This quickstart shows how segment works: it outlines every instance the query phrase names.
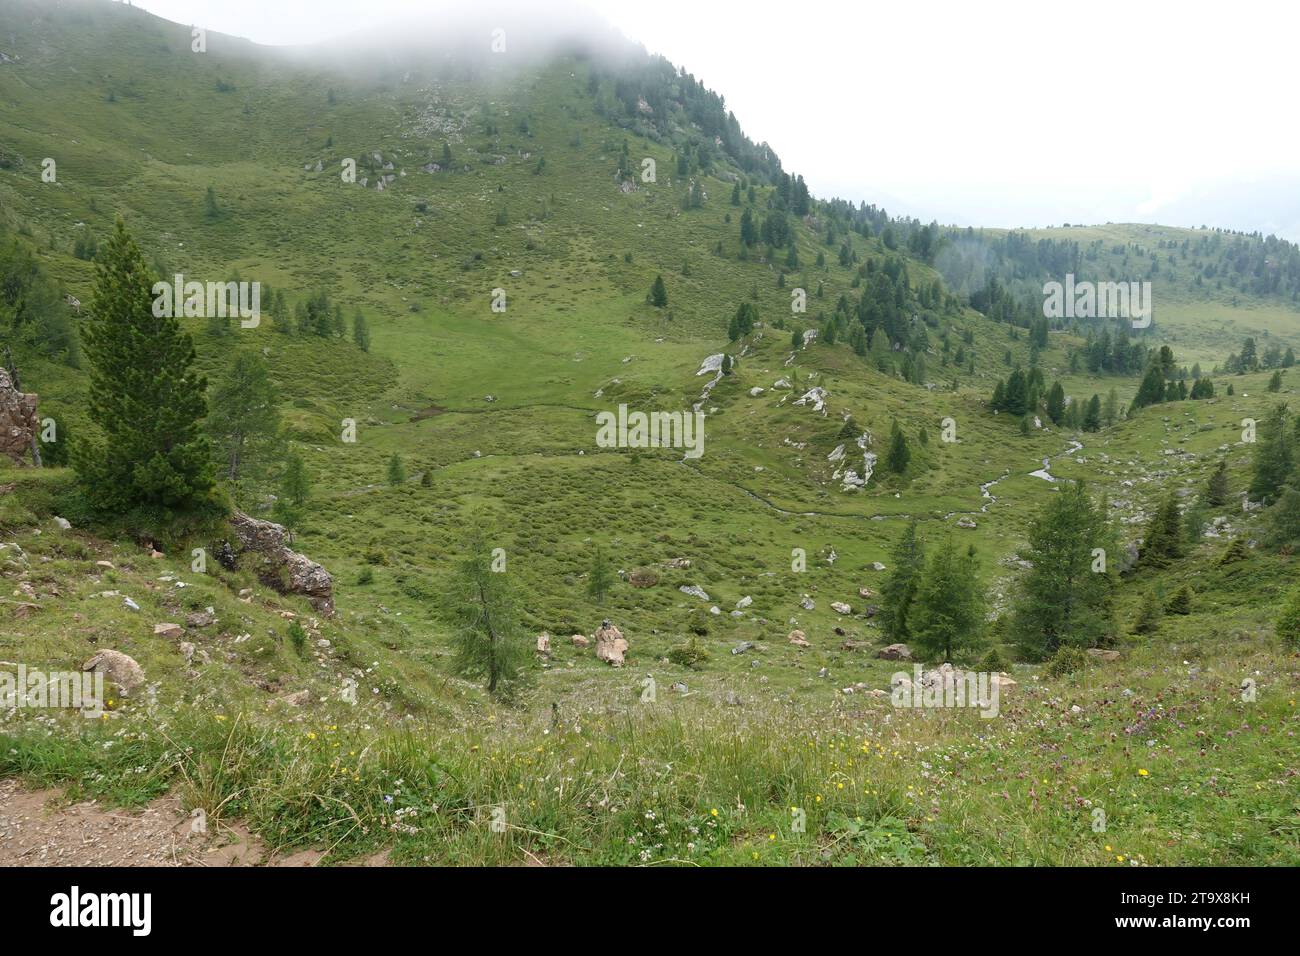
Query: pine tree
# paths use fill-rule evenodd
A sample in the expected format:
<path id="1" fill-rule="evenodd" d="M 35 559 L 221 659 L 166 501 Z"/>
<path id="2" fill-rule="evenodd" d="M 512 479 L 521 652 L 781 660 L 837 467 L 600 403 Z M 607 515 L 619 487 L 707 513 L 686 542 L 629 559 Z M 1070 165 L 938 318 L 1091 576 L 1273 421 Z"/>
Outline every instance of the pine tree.
<path id="1" fill-rule="evenodd" d="M 668 302 L 668 296 L 662 275 L 657 275 L 651 288 L 649 296 L 649 300 L 652 305 L 657 308 L 662 308 L 667 306 Z"/>
<path id="2" fill-rule="evenodd" d="M 1046 404 L 1046 412 L 1053 424 L 1059 425 L 1064 414 L 1065 402 L 1065 394 L 1062 386 L 1059 381 L 1054 383 L 1049 391 Z"/>
<path id="3" fill-rule="evenodd" d="M 1164 610 L 1166 614 L 1177 615 L 1187 615 L 1191 613 L 1194 594 L 1189 584 L 1184 584 L 1175 593 L 1166 604 Z"/>
<path id="4" fill-rule="evenodd" d="M 234 487 L 236 500 L 241 501 L 245 487 L 263 482 L 278 457 L 281 441 L 280 418 L 276 393 L 271 383 L 266 363 L 258 353 L 244 351 L 237 354 L 228 370 L 212 389 L 210 410 L 206 425 L 220 475 Z"/>
<path id="5" fill-rule="evenodd" d="M 1211 507 L 1223 507 L 1228 501 L 1228 482 L 1225 459 L 1220 460 L 1219 465 L 1208 481 L 1205 493 L 1205 501 Z"/>
<path id="6" fill-rule="evenodd" d="M 892 552 L 890 570 L 880 589 L 881 607 L 880 613 L 881 629 L 888 638 L 895 642 L 906 642 L 911 636 L 912 632 L 909 621 L 912 605 L 915 599 L 925 561 L 924 544 L 918 534 L 918 525 L 916 519 L 911 519 Z"/>
<path id="7" fill-rule="evenodd" d="M 1295 588 L 1287 598 L 1275 625 L 1275 631 L 1278 637 L 1292 649 L 1300 649 L 1300 588 Z"/>
<path id="8" fill-rule="evenodd" d="M 1274 500 L 1290 476 L 1293 468 L 1293 435 L 1289 423 L 1289 409 L 1284 401 L 1276 405 L 1268 419 L 1262 424 L 1254 461 L 1254 472 L 1249 489 L 1249 499 L 1268 503 Z"/>
<path id="9" fill-rule="evenodd" d="M 587 594 L 596 604 L 603 604 L 607 593 L 613 583 L 613 575 L 602 548 L 596 547 L 593 551 L 592 562 L 588 577 Z"/>
<path id="10" fill-rule="evenodd" d="M 1084 647 L 1097 646 L 1114 633 L 1113 595 L 1115 583 L 1114 570 L 1104 559 L 1114 551 L 1113 535 L 1107 522 L 1104 504 L 1093 502 L 1083 482 L 1075 482 L 1051 497 L 1030 527 L 1028 548 L 1022 553 L 1031 566 L 1022 581 L 1012 609 L 1011 632 L 1027 658 L 1046 659 L 1063 646 Z"/>
<path id="11" fill-rule="evenodd" d="M 285 456 L 284 465 L 279 484 L 280 492 L 273 511 L 277 521 L 291 529 L 296 528 L 301 520 L 305 504 L 310 496 L 310 479 L 303 459 L 295 452 L 290 451 Z"/>
<path id="12" fill-rule="evenodd" d="M 213 186 L 209 185 L 206 190 L 204 202 L 204 217 L 207 222 L 215 222 L 220 216 L 220 210 L 218 206 Z"/>
<path id="13" fill-rule="evenodd" d="M 506 573 L 493 571 L 492 553 L 482 532 L 476 529 L 470 533 L 466 546 L 466 556 L 457 565 L 441 605 L 454 628 L 452 670 L 459 675 L 470 679 L 486 678 L 486 691 L 495 696 L 509 696 L 520 677 L 525 650 L 516 599 Z"/>
<path id="14" fill-rule="evenodd" d="M 407 474 L 404 462 L 400 455 L 395 452 L 389 460 L 387 471 L 387 479 L 390 485 L 395 486 L 399 486 L 406 481 Z"/>
<path id="15" fill-rule="evenodd" d="M 1094 394 L 1087 405 L 1083 420 L 1082 425 L 1084 431 L 1093 432 L 1099 431 L 1101 427 L 1101 401 L 1098 395 Z"/>
<path id="16" fill-rule="evenodd" d="M 1150 590 L 1146 594 L 1141 605 L 1133 627 L 1134 634 L 1151 634 L 1157 630 L 1162 616 L 1162 609 L 1157 595 L 1154 590 Z"/>
<path id="17" fill-rule="evenodd" d="M 205 380 L 193 371 L 195 355 L 190 337 L 182 332 L 175 317 L 153 315 L 153 276 L 120 218 L 96 263 L 96 284 L 89 315 L 81 327 L 90 370 L 88 417 L 98 428 L 102 440 L 78 441 L 73 462 L 94 508 L 121 516 L 136 509 L 186 511 L 212 501 L 213 475 L 207 442 L 200 429 L 206 411 Z"/>
<path id="18" fill-rule="evenodd" d="M 952 660 L 955 651 L 966 651 L 980 646 L 984 621 L 984 610 L 982 594 L 979 584 L 977 562 L 973 545 L 964 554 L 950 538 L 931 555 L 921 577 L 909 618 L 914 641 L 925 660 Z"/>
<path id="19" fill-rule="evenodd" d="M 1146 566 L 1159 568 L 1168 566 L 1171 561 L 1181 557 L 1183 553 L 1182 523 L 1176 496 L 1171 492 L 1161 502 L 1148 527 L 1147 535 L 1140 549 L 1140 563 Z"/>
<path id="20" fill-rule="evenodd" d="M 359 308 L 355 313 L 353 319 L 353 339 L 355 344 L 364 352 L 368 352 L 370 347 L 370 335 L 367 321 Z"/>
<path id="21" fill-rule="evenodd" d="M 1289 484 L 1283 487 L 1276 500 L 1265 514 L 1266 530 L 1264 536 L 1265 544 L 1276 547 L 1293 544 L 1300 541 L 1300 488 Z"/>
<path id="22" fill-rule="evenodd" d="M 897 475 L 903 475 L 906 471 L 911 459 L 911 452 L 906 437 L 895 418 L 892 426 L 889 447 L 886 454 L 885 464 L 887 471 Z"/>
<path id="23" fill-rule="evenodd" d="M 1164 401 L 1166 392 L 1164 374 L 1160 364 L 1153 362 L 1148 368 L 1130 407 L 1130 414 L 1134 411 Z"/>

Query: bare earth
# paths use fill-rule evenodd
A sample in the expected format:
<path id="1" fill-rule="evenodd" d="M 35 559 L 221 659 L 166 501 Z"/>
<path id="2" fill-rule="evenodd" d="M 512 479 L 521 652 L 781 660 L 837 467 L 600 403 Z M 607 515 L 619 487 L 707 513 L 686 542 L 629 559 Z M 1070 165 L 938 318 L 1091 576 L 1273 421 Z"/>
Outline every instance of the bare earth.
<path id="1" fill-rule="evenodd" d="M 14 780 L 0 780 L 0 866 L 211 866 L 315 866 L 323 854 L 309 849 L 285 856 L 269 855 L 261 842 L 239 827 L 209 821 L 206 834 L 192 832 L 195 820 L 183 812 L 176 797 L 161 797 L 142 810 L 106 809 L 93 800 L 67 806 L 60 790 L 27 790 Z M 383 854 L 365 861 L 365 865 L 385 865 Z"/>

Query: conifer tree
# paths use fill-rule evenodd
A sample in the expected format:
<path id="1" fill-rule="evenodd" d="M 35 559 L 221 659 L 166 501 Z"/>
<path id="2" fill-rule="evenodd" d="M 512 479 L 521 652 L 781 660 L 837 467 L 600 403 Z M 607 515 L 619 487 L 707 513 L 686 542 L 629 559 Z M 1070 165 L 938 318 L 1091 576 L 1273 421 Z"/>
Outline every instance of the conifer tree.
<path id="1" fill-rule="evenodd" d="M 668 296 L 662 275 L 657 275 L 652 285 L 649 296 L 649 300 L 652 305 L 657 308 L 662 308 L 667 306 L 668 302 Z"/>
<path id="2" fill-rule="evenodd" d="M 368 352 L 370 347 L 370 335 L 367 321 L 360 309 L 357 309 L 353 318 L 353 339 L 355 344 L 364 352 Z"/>
<path id="3" fill-rule="evenodd" d="M 901 643 L 907 641 L 912 633 L 909 620 L 925 562 L 924 545 L 918 534 L 918 522 L 913 518 L 909 522 L 891 555 L 891 564 L 888 575 L 880 588 L 881 606 L 880 614 L 882 631 L 892 641 Z"/>
<path id="4" fill-rule="evenodd" d="M 1114 538 L 1106 519 L 1105 506 L 1092 500 L 1083 482 L 1075 482 L 1051 497 L 1030 527 L 1028 549 L 1022 553 L 1031 566 L 1022 581 L 1012 609 L 1011 632 L 1025 655 L 1033 660 L 1047 658 L 1063 646 L 1088 647 L 1097 645 L 1114 632 L 1113 598 L 1114 570 L 1105 559 L 1114 549 Z"/>
<path id="5" fill-rule="evenodd" d="M 154 316 L 152 288 L 155 278 L 120 218 L 96 262 L 96 283 L 89 316 L 81 325 L 90 371 L 88 418 L 98 429 L 99 437 L 77 442 L 73 461 L 93 507 L 121 515 L 141 507 L 153 511 L 186 511 L 212 501 L 213 475 L 207 442 L 200 427 L 206 413 L 205 380 L 193 371 L 195 355 L 190 337 L 182 331 L 174 316 Z"/>
<path id="6" fill-rule="evenodd" d="M 916 592 L 915 602 L 910 612 L 910 624 L 915 644 L 927 660 L 951 660 L 956 651 L 968 651 L 980 646 L 984 622 L 984 606 L 977 576 L 977 561 L 973 545 L 964 552 L 950 538 L 929 557 Z"/>
<path id="7" fill-rule="evenodd" d="M 395 452 L 389 460 L 387 471 L 387 479 L 390 485 L 395 486 L 399 486 L 406 481 L 407 474 L 404 462 L 400 455 Z"/>
<path id="8" fill-rule="evenodd" d="M 588 577 L 587 590 L 588 595 L 596 604 L 603 604 L 606 595 L 613 583 L 613 575 L 602 548 L 598 546 L 593 550 L 592 561 Z"/>
<path id="9" fill-rule="evenodd" d="M 906 471 L 911 459 L 911 452 L 905 435 L 895 418 L 892 426 L 889 447 L 886 454 L 885 465 L 888 471 L 897 475 L 903 475 Z"/>
<path id="10" fill-rule="evenodd" d="M 454 626 L 452 670 L 460 676 L 474 679 L 485 678 L 487 691 L 494 696 L 508 697 L 520 678 L 525 649 L 515 595 L 506 572 L 494 572 L 492 554 L 482 530 L 474 529 L 468 537 L 465 556 L 457 565 L 443 599 L 444 613 Z"/>
<path id="11" fill-rule="evenodd" d="M 1176 496 L 1171 492 L 1161 502 L 1148 527 L 1147 535 L 1140 549 L 1140 564 L 1150 567 L 1166 567 L 1173 560 L 1181 557 L 1183 553 L 1182 523 Z"/>
<path id="12" fill-rule="evenodd" d="M 1287 404 L 1283 401 L 1275 406 L 1270 416 L 1261 426 L 1254 462 L 1254 472 L 1249 489 L 1250 499 L 1268 503 L 1274 500 L 1290 476 L 1293 468 L 1293 437 Z"/>
<path id="13" fill-rule="evenodd" d="M 1212 507 L 1222 507 L 1227 503 L 1228 493 L 1228 481 L 1226 467 L 1226 458 L 1220 460 L 1219 465 L 1208 481 L 1205 494 L 1206 503 Z"/>
<path id="14" fill-rule="evenodd" d="M 237 502 L 242 499 L 244 489 L 265 479 L 272 465 L 279 457 L 281 437 L 278 401 L 265 361 L 256 352 L 240 351 L 226 372 L 211 391 L 211 408 L 205 427 L 211 439 L 219 474 L 234 487 Z"/>

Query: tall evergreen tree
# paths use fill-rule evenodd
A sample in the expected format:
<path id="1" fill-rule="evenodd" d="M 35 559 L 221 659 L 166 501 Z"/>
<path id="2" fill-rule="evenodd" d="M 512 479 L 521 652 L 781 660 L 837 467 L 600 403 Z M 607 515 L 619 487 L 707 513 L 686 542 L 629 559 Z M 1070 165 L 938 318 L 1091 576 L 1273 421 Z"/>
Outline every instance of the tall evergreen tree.
<path id="1" fill-rule="evenodd" d="M 256 352 L 242 351 L 237 353 L 228 370 L 212 389 L 211 409 L 205 426 L 212 443 L 219 474 L 234 487 L 236 500 L 241 501 L 245 489 L 264 480 L 280 454 L 281 435 L 277 396 L 271 382 L 265 361 Z"/>
<path id="2" fill-rule="evenodd" d="M 1182 521 L 1176 496 L 1171 492 L 1163 498 L 1148 527 L 1146 537 L 1140 549 L 1140 564 L 1150 567 L 1166 567 L 1173 560 L 1183 556 L 1183 544 Z"/>
<path id="3" fill-rule="evenodd" d="M 906 642 L 911 636 L 912 632 L 909 621 L 925 561 L 924 544 L 918 533 L 918 525 L 916 519 L 911 519 L 891 554 L 891 564 L 888 575 L 880 588 L 881 605 L 880 615 L 882 632 L 890 639 L 896 642 Z"/>
<path id="4" fill-rule="evenodd" d="M 587 594 L 596 604 L 603 604 L 607 593 L 612 585 L 614 578 L 608 561 L 605 556 L 603 549 L 598 546 L 593 550 L 592 562 L 588 577 Z"/>
<path id="5" fill-rule="evenodd" d="M 911 452 L 906 437 L 897 420 L 895 419 L 892 426 L 889 447 L 886 453 L 885 464 L 887 471 L 900 476 L 905 473 L 911 459 Z"/>
<path id="6" fill-rule="evenodd" d="M 984 604 L 978 580 L 977 561 L 973 545 L 964 552 L 950 539 L 934 551 L 927 562 L 916 592 L 915 602 L 910 612 L 910 624 L 914 642 L 925 659 L 950 661 L 956 651 L 968 651 L 980 646 L 984 623 Z"/>
<path id="7" fill-rule="evenodd" d="M 1220 460 L 1219 465 L 1208 481 L 1205 493 L 1205 502 L 1211 507 L 1222 507 L 1227 503 L 1228 493 L 1228 481 L 1226 467 L 1226 458 Z"/>
<path id="8" fill-rule="evenodd" d="M 662 275 L 657 275 L 652 285 L 649 295 L 649 300 L 652 305 L 657 308 L 662 308 L 668 305 L 668 296 Z"/>
<path id="9" fill-rule="evenodd" d="M 1115 631 L 1113 610 L 1114 570 L 1105 559 L 1114 550 L 1113 535 L 1108 525 L 1104 505 L 1093 501 L 1083 482 L 1075 482 L 1051 497 L 1030 528 L 1028 550 L 1023 553 L 1031 565 L 1023 580 L 1013 606 L 1011 626 L 1015 639 L 1027 657 L 1041 659 L 1053 655 L 1061 646 L 1094 647 Z"/>
<path id="10" fill-rule="evenodd" d="M 190 337 L 182 331 L 175 317 L 154 315 L 153 275 L 120 218 L 96 262 L 96 283 L 89 316 L 81 328 L 90 367 L 88 417 L 98 429 L 99 437 L 77 442 L 73 461 L 93 507 L 120 515 L 138 508 L 182 512 L 212 501 L 214 479 L 207 442 L 200 428 L 206 411 L 205 380 L 193 371 L 195 355 Z"/>
<path id="11" fill-rule="evenodd" d="M 1289 410 L 1285 401 L 1275 405 L 1269 418 L 1263 422 L 1259 432 L 1254 464 L 1254 472 L 1248 493 L 1252 500 L 1272 502 L 1290 477 L 1294 463 L 1293 447 L 1294 437 L 1291 430 Z"/>
<path id="12" fill-rule="evenodd" d="M 359 308 L 357 309 L 353 318 L 353 339 L 355 344 L 364 352 L 368 352 L 370 347 L 370 335 L 366 318 Z"/>
<path id="13" fill-rule="evenodd" d="M 506 573 L 492 571 L 492 554 L 482 531 L 474 529 L 466 542 L 466 555 L 457 565 L 443 599 L 444 612 L 454 626 L 452 670 L 460 676 L 485 679 L 488 692 L 495 696 L 508 696 L 519 678 L 525 651 L 516 598 Z"/>

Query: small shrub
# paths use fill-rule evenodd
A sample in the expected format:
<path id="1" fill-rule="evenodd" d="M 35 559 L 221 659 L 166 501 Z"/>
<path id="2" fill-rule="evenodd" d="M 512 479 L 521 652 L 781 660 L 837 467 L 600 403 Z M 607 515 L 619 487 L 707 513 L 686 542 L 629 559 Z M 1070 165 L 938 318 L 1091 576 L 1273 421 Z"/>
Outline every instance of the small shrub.
<path id="1" fill-rule="evenodd" d="M 694 669 L 709 659 L 707 651 L 700 645 L 695 637 L 692 637 L 685 642 L 671 648 L 667 656 L 670 662 L 686 668 Z"/>
<path id="2" fill-rule="evenodd" d="M 1047 677 L 1060 678 L 1083 668 L 1087 663 L 1087 656 L 1081 649 L 1071 646 L 1062 646 L 1047 663 L 1044 671 Z"/>

